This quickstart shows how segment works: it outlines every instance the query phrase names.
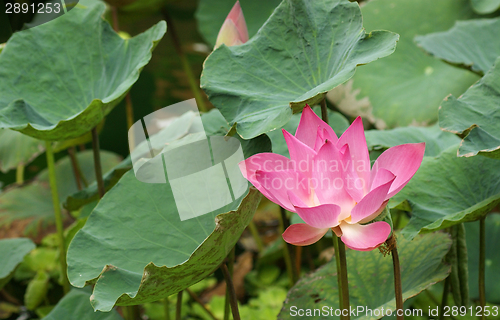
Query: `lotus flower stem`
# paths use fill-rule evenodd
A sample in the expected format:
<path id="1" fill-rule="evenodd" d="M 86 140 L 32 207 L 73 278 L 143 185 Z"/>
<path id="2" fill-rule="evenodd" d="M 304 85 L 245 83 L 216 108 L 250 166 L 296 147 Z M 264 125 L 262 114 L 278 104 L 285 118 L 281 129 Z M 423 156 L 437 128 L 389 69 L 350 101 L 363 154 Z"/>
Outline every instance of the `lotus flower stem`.
<path id="1" fill-rule="evenodd" d="M 442 297 L 440 308 L 439 316 L 439 320 L 445 319 L 444 318 L 444 309 L 447 304 L 449 290 L 450 284 L 450 277 L 447 277 L 444 283 L 444 287 Z"/>
<path id="2" fill-rule="evenodd" d="M 340 279 L 340 285 L 339 289 L 341 292 L 342 297 L 340 303 L 341 309 L 349 310 L 350 306 L 349 295 L 348 281 L 347 266 L 345 246 L 339 237 L 334 236 L 336 243 L 337 241 L 336 254 L 336 260 L 338 256 L 339 263 L 337 265 L 337 274 Z M 351 319 L 348 311 L 347 316 L 343 316 L 343 319 L 347 320 Z"/>
<path id="3" fill-rule="evenodd" d="M 186 290 L 187 292 L 194 301 L 198 303 L 209 316 L 211 318 L 214 320 L 218 320 L 215 316 L 206 306 L 195 293 L 188 288 Z"/>
<path id="4" fill-rule="evenodd" d="M 334 235 L 333 236 L 333 240 L 335 253 L 335 257 L 337 272 L 337 283 L 338 291 L 339 307 L 342 308 L 343 306 L 343 293 L 341 279 L 341 267 L 339 249 L 339 243 L 341 243 L 340 239 Z M 344 317 L 341 313 L 340 319 L 344 319 Z"/>
<path id="5" fill-rule="evenodd" d="M 76 147 L 72 147 L 73 150 L 75 155 L 74 159 L 75 165 L 82 183 L 85 188 L 88 187 L 89 184 L 87 180 L 84 175 L 78 160 Z M 84 149 L 80 148 L 82 152 L 83 151 L 86 149 Z M 80 147 L 85 147 L 84 146 L 84 145 L 80 145 Z M 71 161 L 73 161 L 72 159 Z"/>
<path id="6" fill-rule="evenodd" d="M 19 164 L 16 169 L 16 182 L 18 185 L 22 185 L 24 181 L 24 166 L 23 164 Z"/>
<path id="7" fill-rule="evenodd" d="M 119 27 L 118 12 L 116 7 L 115 6 L 111 6 L 111 7 L 112 25 L 115 32 L 117 32 L 119 31 Z"/>
<path id="8" fill-rule="evenodd" d="M 261 239 L 259 235 L 258 230 L 253 220 L 249 223 L 248 228 L 257 246 L 258 252 L 260 253 L 263 251 L 264 247 Z"/>
<path id="9" fill-rule="evenodd" d="M 99 197 L 101 198 L 104 196 L 105 192 L 104 183 L 102 173 L 101 161 L 100 156 L 99 139 L 96 126 L 91 130 L 92 134 L 92 142 L 94 159 L 94 163 L 96 178 L 98 189 Z"/>
<path id="10" fill-rule="evenodd" d="M 327 110 L 326 99 L 325 97 L 322 101 L 321 99 L 321 108 L 322 120 L 327 123 L 328 123 L 328 115 Z"/>
<path id="11" fill-rule="evenodd" d="M 129 91 L 126 95 L 125 99 L 126 113 L 127 124 L 127 128 L 130 129 L 134 123 L 134 115 L 132 99 L 131 98 L 130 93 Z M 134 135 L 131 135 L 129 139 L 134 139 Z M 135 141 L 131 141 L 132 144 L 130 145 L 135 145 Z"/>
<path id="12" fill-rule="evenodd" d="M 58 240 L 59 252 L 59 256 L 61 272 L 62 284 L 64 292 L 66 293 L 70 290 L 70 286 L 67 274 L 66 253 L 65 244 L 63 223 L 58 191 L 57 186 L 57 181 L 55 169 L 55 165 L 54 156 L 52 148 L 52 142 L 46 140 L 46 153 L 47 163 L 49 174 L 49 180 L 51 189 L 53 205 L 54 209 Z"/>
<path id="13" fill-rule="evenodd" d="M 296 283 L 297 279 L 295 270 L 294 265 L 292 262 L 291 254 L 291 245 L 285 242 L 284 244 L 283 251 L 284 258 L 288 276 L 289 276 L 290 284 L 292 286 Z M 281 207 L 280 208 L 280 232 L 283 233 L 289 225 L 285 209 Z"/>
<path id="14" fill-rule="evenodd" d="M 399 255 L 398 255 L 396 239 L 393 232 L 386 243 L 391 252 L 393 262 L 394 278 L 395 297 L 396 301 L 396 310 L 402 310 L 401 313 L 404 310 L 402 290 L 401 274 L 400 269 Z M 397 319 L 400 320 L 404 319 L 403 312 L 401 315 L 397 314 Z"/>
<path id="15" fill-rule="evenodd" d="M 300 278 L 301 267 L 302 257 L 303 247 L 299 246 L 296 246 L 295 249 L 295 257 L 294 276 L 295 274 L 297 281 L 299 277 Z"/>
<path id="16" fill-rule="evenodd" d="M 127 124 L 127 128 L 130 129 L 134 122 L 134 117 L 133 106 L 132 101 L 130 96 L 130 92 L 127 92 L 125 99 L 126 116 Z M 114 31 L 118 33 L 119 31 L 119 27 L 118 12 L 117 7 L 113 6 L 111 7 L 112 23 Z M 135 145 L 133 140 L 132 142 L 131 140 L 131 145 Z M 130 139 L 134 139 L 134 138 L 133 134 L 130 138 Z"/>
<path id="17" fill-rule="evenodd" d="M 181 61 L 183 68 L 188 80 L 190 86 L 198 107 L 200 111 L 204 112 L 209 111 L 204 101 L 198 81 L 193 72 L 190 64 L 183 50 L 174 25 L 172 20 L 167 10 L 163 7 L 162 13 L 167 23 L 167 26 L 175 49 Z"/>
<path id="18" fill-rule="evenodd" d="M 223 273 L 226 283 L 227 289 L 225 290 L 229 291 L 229 297 L 230 297 L 229 301 L 230 301 L 233 318 L 235 320 L 240 320 L 240 318 L 236 294 L 233 282 L 227 266 L 225 262 L 221 265 L 221 269 Z"/>
<path id="19" fill-rule="evenodd" d="M 183 291 L 181 291 L 183 290 L 179 291 L 177 295 L 176 310 L 176 320 L 181 320 L 182 303 L 182 299 Z"/>
<path id="20" fill-rule="evenodd" d="M 76 157 L 75 152 L 76 147 L 71 147 L 67 149 L 69 156 L 73 172 L 73 173 L 77 187 L 78 190 L 82 190 L 81 180 L 80 175 L 80 173 L 78 169 Z"/>
<path id="21" fill-rule="evenodd" d="M 138 305 L 133 305 L 131 306 L 127 306 L 123 308 L 125 320 L 136 320 L 141 319 L 140 311 L 138 307 Z"/>
<path id="22" fill-rule="evenodd" d="M 165 316 L 165 320 L 171 320 L 170 315 L 170 302 L 169 297 L 166 297 L 163 301 Z"/>
<path id="23" fill-rule="evenodd" d="M 485 289 L 485 220 L 485 216 L 479 220 L 480 225 L 479 236 L 480 236 L 479 247 L 479 277 L 478 281 L 479 291 L 479 299 L 482 312 L 481 313 L 481 319 L 486 319 L 484 309 L 486 304 Z"/>
<path id="24" fill-rule="evenodd" d="M 226 283 L 225 303 L 224 314 L 224 320 L 229 320 L 230 316 L 229 314 L 230 312 L 230 293 L 227 286 L 228 286 L 227 281 Z M 229 275 L 232 277 L 234 265 L 235 255 L 235 247 L 233 247 L 227 257 Z"/>

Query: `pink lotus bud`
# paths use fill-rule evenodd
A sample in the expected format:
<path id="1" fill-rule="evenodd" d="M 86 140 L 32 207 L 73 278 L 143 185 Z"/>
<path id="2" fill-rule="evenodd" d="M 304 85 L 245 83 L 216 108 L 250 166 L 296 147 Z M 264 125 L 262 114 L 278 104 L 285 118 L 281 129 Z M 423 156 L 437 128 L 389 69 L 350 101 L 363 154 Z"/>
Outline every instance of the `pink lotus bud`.
<path id="1" fill-rule="evenodd" d="M 244 43 L 248 41 L 248 32 L 245 20 L 239 1 L 236 1 L 235 5 L 234 5 L 223 24 L 219 32 L 216 42 L 215 48 L 219 47 L 221 44 L 225 44 L 227 46 L 239 45 Z"/>

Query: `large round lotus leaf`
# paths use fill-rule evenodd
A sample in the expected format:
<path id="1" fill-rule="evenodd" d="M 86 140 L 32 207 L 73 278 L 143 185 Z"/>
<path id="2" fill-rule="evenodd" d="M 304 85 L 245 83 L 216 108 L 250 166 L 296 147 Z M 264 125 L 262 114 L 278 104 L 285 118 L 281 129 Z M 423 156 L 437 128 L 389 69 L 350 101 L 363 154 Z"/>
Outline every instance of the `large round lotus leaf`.
<path id="1" fill-rule="evenodd" d="M 123 320 L 116 310 L 106 313 L 94 311 L 89 301 L 90 293 L 88 290 L 77 289 L 73 289 L 61 299 L 50 313 L 41 320 L 59 320 L 63 319 L 88 320 Z"/>
<path id="2" fill-rule="evenodd" d="M 0 129 L 0 171 L 5 173 L 10 170 L 16 168 L 19 164 L 24 166 L 31 162 L 37 156 L 45 150 L 45 144 L 44 142 L 15 131 L 7 129 Z"/>
<path id="3" fill-rule="evenodd" d="M 23 219 L 30 219 L 32 220 L 25 230 L 26 233 L 34 233 L 39 225 L 46 227 L 46 225 L 54 223 L 54 212 L 49 182 L 48 171 L 44 168 L 33 181 L 21 186 L 14 186 L 5 190 L 0 196 L 0 226 L 7 225 L 14 220 Z M 66 156 L 56 162 L 55 166 L 59 197 L 61 201 L 70 195 L 78 191 L 73 172 L 69 156 Z M 77 154 L 77 158 L 81 168 L 83 175 L 89 183 L 95 182 L 95 176 L 93 156 L 93 151 L 88 150 Z M 113 153 L 105 151 L 101 151 L 101 162 L 104 173 L 109 170 L 119 163 L 120 157 Z"/>
<path id="4" fill-rule="evenodd" d="M 273 153 L 277 153 L 287 157 L 289 157 L 289 151 L 285 140 L 283 134 L 282 130 L 278 129 L 267 133 L 267 134 L 271 140 Z M 328 121 L 330 125 L 333 129 L 336 134 L 340 137 L 343 132 L 349 127 L 349 123 L 345 117 L 341 114 L 337 112 L 332 111 L 328 109 Z M 289 122 L 282 127 L 293 135 L 296 131 L 301 118 L 301 114 L 293 114 Z M 321 117 L 321 109 L 318 107 L 314 107 L 313 109 L 317 115 Z"/>
<path id="5" fill-rule="evenodd" d="M 401 35 L 396 52 L 389 57 L 361 68 L 349 82 L 333 91 L 329 96 L 342 112 L 353 116 L 362 115 L 373 122 L 380 129 L 397 127 L 398 126 L 430 124 L 437 120 L 437 109 L 443 98 L 449 94 L 459 95 L 478 79 L 478 76 L 469 71 L 457 68 L 428 55 L 414 43 L 414 36 L 450 29 L 456 20 L 468 19 L 474 16 L 468 0 L 374 0 L 368 2 L 361 8 L 364 26 L 369 30 L 391 30 Z"/>
<path id="6" fill-rule="evenodd" d="M 367 145 L 370 150 L 374 150 L 387 149 L 401 144 L 425 142 L 425 156 L 436 156 L 450 147 L 459 144 L 460 140 L 456 135 L 442 131 L 437 125 L 429 127 L 405 127 L 386 130 L 371 130 L 365 131 Z"/>
<path id="7" fill-rule="evenodd" d="M 498 9 L 500 8 L 500 0 L 470 0 L 473 8 L 477 13 L 481 14 L 485 14 L 492 13 Z"/>
<path id="8" fill-rule="evenodd" d="M 393 271 L 392 259 L 390 255 L 384 256 L 377 250 L 365 252 L 351 250 L 347 252 L 347 262 L 350 302 L 351 308 L 359 312 L 355 312 L 351 319 L 379 319 L 381 310 L 394 312 L 396 308 L 394 292 Z M 445 233 L 434 233 L 415 238 L 412 242 L 400 237 L 398 239 L 398 249 L 400 261 L 403 299 L 411 298 L 435 283 L 441 281 L 447 277 L 451 268 L 441 262 L 451 246 L 451 239 Z M 335 314 L 335 310 L 339 308 L 336 268 L 335 258 L 314 272 L 300 279 L 294 287 L 289 291 L 288 296 L 278 317 L 279 320 L 292 319 L 340 319 Z M 314 314 L 314 309 L 327 310 L 327 313 Z M 298 309 L 304 309 L 301 317 L 298 313 Z M 311 315 L 307 316 L 307 309 L 311 310 Z M 368 309 L 372 310 L 372 315 L 366 313 Z M 364 311 L 356 308 L 363 307 Z"/>
<path id="9" fill-rule="evenodd" d="M 411 210 L 411 219 L 402 232 L 404 236 L 411 239 L 420 232 L 427 232 L 446 228 L 459 223 L 477 220 L 486 214 L 500 202 L 500 161 L 484 157 L 461 158 L 456 156 L 456 147 L 452 147 L 434 158 L 425 157 L 418 171 L 405 187 L 391 200 L 393 205 L 399 203 L 398 207 Z"/>
<path id="10" fill-rule="evenodd" d="M 366 34 L 363 28 L 361 12 L 357 3 L 344 0 L 315 1 L 301 0 L 284 0 L 254 37 L 244 44 L 230 47 L 222 46 L 215 50 L 205 61 L 201 82 L 202 87 L 208 95 L 210 100 L 221 112 L 231 126 L 236 125 L 236 130 L 243 138 L 248 139 L 283 126 L 290 120 L 292 113 L 300 112 L 307 102 L 312 105 L 323 99 L 326 92 L 351 78 L 358 65 L 365 64 L 390 54 L 395 50 L 398 35 L 387 31 L 376 31 Z"/>
<path id="11" fill-rule="evenodd" d="M 488 302 L 500 304 L 500 286 L 497 284 L 500 283 L 500 256 L 498 253 L 498 245 L 500 242 L 500 216 L 499 212 L 490 214 L 486 217 L 485 228 L 486 235 L 485 248 L 485 281 L 486 298 Z M 465 223 L 466 231 L 468 258 L 469 281 L 470 293 L 472 299 L 479 299 L 478 281 L 479 267 L 479 222 Z"/>
<path id="12" fill-rule="evenodd" d="M 226 18 L 236 1 L 234 0 L 201 0 L 198 4 L 197 10 L 195 15 L 198 22 L 198 28 L 200 33 L 209 44 L 214 46 L 220 29 Z M 280 4 L 281 0 L 241 0 L 240 3 L 248 30 L 249 38 L 256 34 L 272 13 L 275 8 Z"/>
<path id="13" fill-rule="evenodd" d="M 15 129 L 33 137 L 45 140 L 61 140 L 75 138 L 82 135 L 97 125 L 125 95 L 138 78 L 141 70 L 150 60 L 152 50 L 166 32 L 165 22 L 160 22 L 145 32 L 131 39 L 125 40 L 116 34 L 107 22 L 101 18 L 106 6 L 100 1 L 82 0 L 75 8 L 57 19 L 34 28 L 15 33 L 9 40 L 0 55 L 0 127 Z"/>
<path id="14" fill-rule="evenodd" d="M 35 248 L 35 244 L 29 239 L 25 238 L 15 238 L 11 239 L 4 239 L 0 240 L 0 260 L 2 261 L 0 264 L 0 289 L 7 283 L 10 278 L 10 276 L 18 265 L 22 262 L 24 258 L 29 252 Z"/>
<path id="15" fill-rule="evenodd" d="M 468 157 L 479 154 L 498 159 L 500 158 L 500 58 L 498 58 L 494 66 L 480 81 L 475 84 L 462 95 L 458 99 L 453 96 L 447 97 L 443 102 L 439 110 L 439 125 L 445 130 L 465 136 L 458 151 L 458 155 Z"/>
<path id="16" fill-rule="evenodd" d="M 77 233 L 70 245 L 68 253 L 68 276 L 73 286 L 82 287 L 90 281 L 97 280 L 91 301 L 95 310 L 109 311 L 117 302 L 122 305 L 138 304 L 150 301 L 155 301 L 184 289 L 199 281 L 214 271 L 228 254 L 251 219 L 260 199 L 260 193 L 252 188 L 246 196 L 218 210 L 181 222 L 170 184 L 149 184 L 140 182 L 130 170 L 102 199 L 89 217 L 85 227 Z"/>
<path id="17" fill-rule="evenodd" d="M 416 43 L 428 52 L 437 57 L 452 63 L 469 67 L 474 71 L 484 74 L 492 67 L 496 59 L 500 54 L 500 38 L 497 31 L 500 30 L 500 18 L 494 19 L 483 19 L 464 21 L 457 21 L 455 25 L 449 31 L 434 33 L 422 36 L 417 36 L 415 39 Z M 464 50 L 464 44 L 467 44 L 467 50 Z"/>

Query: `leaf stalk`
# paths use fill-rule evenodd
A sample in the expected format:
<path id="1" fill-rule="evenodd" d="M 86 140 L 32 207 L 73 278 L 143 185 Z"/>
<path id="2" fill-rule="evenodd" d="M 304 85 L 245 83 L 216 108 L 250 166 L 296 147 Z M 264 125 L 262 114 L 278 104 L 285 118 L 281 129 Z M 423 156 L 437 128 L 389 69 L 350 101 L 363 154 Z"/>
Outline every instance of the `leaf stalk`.
<path id="1" fill-rule="evenodd" d="M 481 313 L 481 319 L 485 320 L 486 318 L 484 310 L 486 304 L 485 287 L 485 220 L 485 216 L 479 220 L 480 225 L 479 232 L 480 241 L 479 242 L 479 275 L 478 279 L 479 291 L 479 299 L 482 312 Z"/>
<path id="2" fill-rule="evenodd" d="M 105 192 L 104 183 L 102 173 L 102 169 L 100 156 L 99 139 L 97 131 L 97 127 L 95 127 L 91 130 L 92 134 L 92 141 L 94 161 L 95 172 L 96 176 L 96 180 L 98 188 L 99 197 L 101 198 L 104 196 Z"/>
<path id="3" fill-rule="evenodd" d="M 61 271 L 61 276 L 63 289 L 65 293 L 69 292 L 70 288 L 70 284 L 67 275 L 67 271 L 66 254 L 64 232 L 61 209 L 57 185 L 57 179 L 55 169 L 55 164 L 54 155 L 52 147 L 52 143 L 50 141 L 46 141 L 46 153 L 47 163 L 49 175 L 49 181 L 51 189 L 55 218 L 57 232 L 59 252 L 59 260 Z"/>

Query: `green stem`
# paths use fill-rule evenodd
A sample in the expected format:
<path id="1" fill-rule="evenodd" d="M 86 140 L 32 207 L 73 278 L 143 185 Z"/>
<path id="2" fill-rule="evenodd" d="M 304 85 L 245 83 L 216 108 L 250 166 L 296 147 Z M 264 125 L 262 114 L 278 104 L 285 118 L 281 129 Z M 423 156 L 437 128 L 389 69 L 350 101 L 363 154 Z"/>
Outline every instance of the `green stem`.
<path id="1" fill-rule="evenodd" d="M 444 318 L 444 309 L 447 304 L 449 290 L 450 284 L 450 277 L 447 277 L 444 283 L 444 287 L 442 297 L 440 308 L 439 316 L 439 320 L 443 320 Z"/>
<path id="2" fill-rule="evenodd" d="M 24 166 L 23 164 L 19 164 L 16 169 L 16 182 L 18 185 L 22 185 L 24 182 Z"/>
<path id="3" fill-rule="evenodd" d="M 457 230 L 456 248 L 457 252 L 457 267 L 458 275 L 460 283 L 460 290 L 462 306 L 468 307 L 469 303 L 469 289 L 468 282 L 469 284 L 468 273 L 468 256 L 466 240 L 466 232 L 464 222 L 454 226 Z"/>
<path id="4" fill-rule="evenodd" d="M 335 253 L 335 257 L 337 272 L 337 282 L 338 290 L 339 308 L 342 309 L 343 303 L 342 285 L 341 280 L 341 266 L 340 261 L 339 246 L 340 238 L 338 238 L 334 233 L 333 235 L 333 240 Z M 340 319 L 344 319 L 344 317 L 341 313 Z"/>
<path id="5" fill-rule="evenodd" d="M 78 160 L 77 151 L 75 146 L 73 146 L 75 156 L 74 158 L 75 166 L 78 172 L 79 178 L 81 179 L 81 183 L 82 181 L 84 187 L 87 188 L 89 184 L 87 180 L 84 175 Z"/>
<path id="6" fill-rule="evenodd" d="M 290 281 L 290 286 L 293 286 L 296 282 L 298 280 L 296 276 L 296 272 L 294 263 L 292 261 L 292 246 L 284 241 L 283 253 L 288 276 Z M 288 220 L 286 216 L 286 212 L 284 208 L 280 207 L 280 228 L 282 233 L 288 228 L 289 224 Z"/>
<path id="7" fill-rule="evenodd" d="M 94 164 L 99 196 L 101 198 L 104 196 L 105 192 L 104 183 L 102 173 L 102 169 L 100 156 L 99 139 L 96 126 L 94 127 L 91 132 L 92 132 L 92 144 L 93 148 Z"/>
<path id="8" fill-rule="evenodd" d="M 130 129 L 134 123 L 134 115 L 132 99 L 131 100 L 130 92 L 128 92 L 125 98 L 126 108 L 126 114 L 127 124 L 127 128 Z M 135 145 L 135 141 L 131 141 L 131 145 Z M 134 139 L 134 135 L 131 135 L 130 138 Z"/>
<path id="9" fill-rule="evenodd" d="M 173 21 L 170 16 L 167 10 L 163 7 L 162 13 L 167 23 L 168 30 L 170 35 L 176 51 L 181 60 L 182 65 L 188 79 L 191 90 L 195 98 L 198 107 L 200 111 L 204 112 L 209 111 L 205 103 L 199 86 L 193 72 L 190 64 L 183 50 L 176 31 Z"/>
<path id="10" fill-rule="evenodd" d="M 52 148 L 52 144 L 50 141 L 46 141 L 46 154 L 49 176 L 50 188 L 51 186 L 52 200 L 54 209 L 58 240 L 59 250 L 59 256 L 61 272 L 62 284 L 64 292 L 66 293 L 69 291 L 70 287 L 69 281 L 67 276 L 67 272 L 66 255 L 64 233 L 61 209 L 60 204 L 58 191 L 57 186 L 57 180 L 55 170 L 55 163 L 54 156 Z"/>
<path id="11" fill-rule="evenodd" d="M 224 312 L 224 320 L 229 320 L 230 314 L 230 299 L 231 299 L 229 290 L 228 289 L 228 284 L 226 281 L 225 305 Z M 232 276 L 234 267 L 235 251 L 235 247 L 233 247 L 230 252 L 227 258 L 229 265 L 228 272 L 229 270 L 230 277 Z"/>
<path id="12" fill-rule="evenodd" d="M 401 310 L 401 315 L 397 314 L 397 320 L 404 320 L 404 304 L 402 292 L 402 287 L 400 266 L 399 257 L 397 249 L 397 243 L 393 233 L 386 242 L 391 251 L 392 258 L 393 262 L 394 280 L 394 285 L 396 304 L 396 311 Z"/>
<path id="13" fill-rule="evenodd" d="M 132 101 L 130 96 L 130 92 L 129 91 L 126 95 L 125 100 L 126 114 L 127 126 L 128 130 L 133 125 L 134 121 L 134 115 Z M 117 7 L 113 6 L 111 7 L 112 23 L 114 31 L 118 33 L 119 31 L 119 25 L 118 12 Z M 135 145 L 133 141 L 131 141 L 131 145 Z M 133 139 L 134 138 L 132 134 L 131 139 Z"/>
<path id="14" fill-rule="evenodd" d="M 301 267 L 302 257 L 303 247 L 301 246 L 296 246 L 295 249 L 295 265 L 294 270 L 295 280 L 297 281 L 300 277 Z"/>
<path id="15" fill-rule="evenodd" d="M 180 320 L 181 318 L 182 303 L 182 299 L 183 291 L 181 291 L 177 294 L 176 311 L 176 320 Z"/>
<path id="16" fill-rule="evenodd" d="M 192 299 L 199 304 L 208 315 L 208 316 L 214 320 L 218 320 L 215 316 L 206 306 L 200 299 L 197 295 L 188 288 L 186 290 Z"/>
<path id="17" fill-rule="evenodd" d="M 480 225 L 480 229 L 479 234 L 480 238 L 479 245 L 479 277 L 478 281 L 479 287 L 479 297 L 481 309 L 483 311 L 486 304 L 485 289 L 485 220 L 485 216 L 479 220 Z M 486 319 L 484 311 L 481 314 L 481 319 Z"/>
<path id="18" fill-rule="evenodd" d="M 261 239 L 257 228 L 255 224 L 252 220 L 248 226 L 248 228 L 253 237 L 258 249 L 259 254 L 260 253 L 263 251 L 264 247 Z"/>
<path id="19" fill-rule="evenodd" d="M 80 173 L 78 169 L 76 157 L 75 153 L 76 149 L 75 147 L 71 147 L 67 149 L 69 155 L 73 173 L 77 187 L 78 190 L 82 190 L 81 180 L 80 177 Z"/>
<path id="20" fill-rule="evenodd" d="M 322 120 L 328 124 L 328 117 L 326 101 L 326 95 L 321 101 L 321 106 Z"/>
<path id="21" fill-rule="evenodd" d="M 169 297 L 166 297 L 163 302 L 165 315 L 165 319 L 167 320 L 171 320 L 170 315 L 170 302 Z"/>
<path id="22" fill-rule="evenodd" d="M 140 315 L 140 311 L 138 305 L 134 305 L 132 306 L 128 306 L 124 307 L 124 308 L 126 312 L 125 316 L 126 320 L 137 320 L 141 319 Z"/>
<path id="23" fill-rule="evenodd" d="M 224 262 L 221 266 L 221 269 L 223 273 L 226 283 L 226 292 L 229 291 L 230 302 L 233 318 L 235 320 L 240 320 L 240 317 L 238 307 L 237 299 L 235 290 L 231 275 L 226 264 Z"/>
<path id="24" fill-rule="evenodd" d="M 342 310 L 348 310 L 341 313 L 347 313 L 347 316 L 343 316 L 343 319 L 348 320 L 350 319 L 349 306 L 350 306 L 349 297 L 348 277 L 347 270 L 347 265 L 345 247 L 344 243 L 342 242 L 340 238 L 334 235 L 334 239 L 337 243 L 336 250 L 336 259 L 338 259 L 337 268 L 337 274 L 340 278 L 339 289 L 341 292 L 342 298 L 341 296 L 340 305 Z"/>

